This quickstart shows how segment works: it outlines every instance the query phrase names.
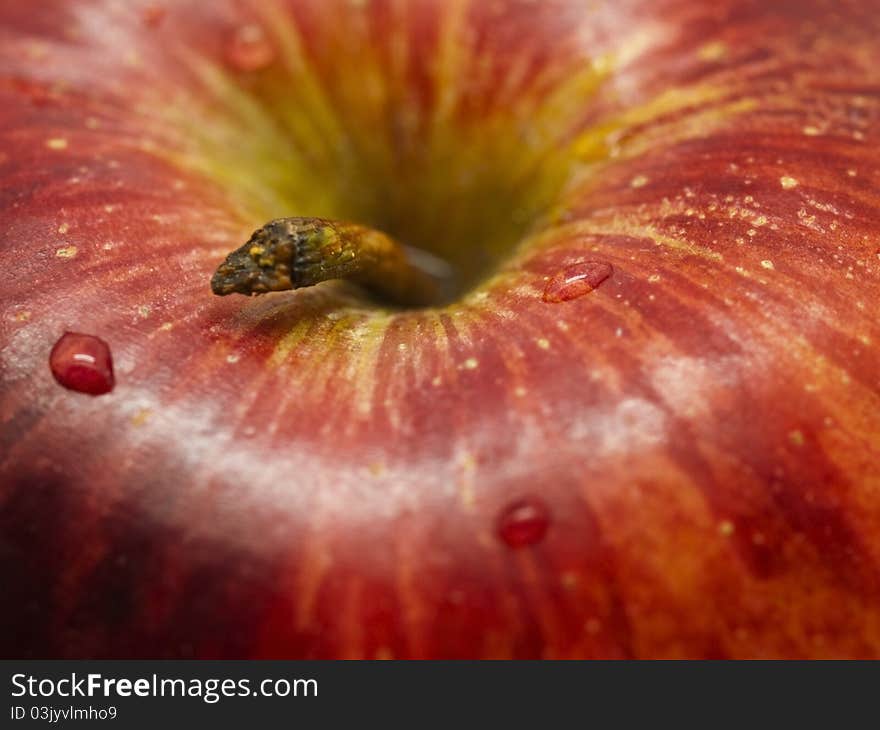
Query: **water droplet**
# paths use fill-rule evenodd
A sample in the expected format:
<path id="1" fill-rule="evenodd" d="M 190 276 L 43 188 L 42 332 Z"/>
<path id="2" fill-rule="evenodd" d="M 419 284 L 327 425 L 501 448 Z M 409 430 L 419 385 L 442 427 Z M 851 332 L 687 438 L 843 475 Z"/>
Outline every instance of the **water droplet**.
<path id="1" fill-rule="evenodd" d="M 591 292 L 612 275 L 613 269 L 609 263 L 594 261 L 588 261 L 572 265 L 554 275 L 548 283 L 543 294 L 543 301 L 554 303 L 572 300 Z"/>
<path id="2" fill-rule="evenodd" d="M 276 54 L 275 48 L 262 27 L 256 24 L 248 24 L 238 28 L 233 34 L 226 49 L 226 57 L 229 64 L 239 71 L 251 72 L 266 68 L 274 61 Z"/>
<path id="3" fill-rule="evenodd" d="M 68 389 L 92 395 L 98 395 L 110 392 L 113 388 L 115 383 L 113 372 L 111 352 L 106 342 L 92 335 L 70 332 L 66 332 L 56 343 L 51 352 L 49 360 L 52 373 L 58 383 Z"/>
<path id="4" fill-rule="evenodd" d="M 501 514 L 498 521 L 498 534 L 502 541 L 510 547 L 517 548 L 535 544 L 543 539 L 549 526 L 550 518 L 547 508 L 543 502 L 536 498 L 525 498 L 508 505 Z"/>

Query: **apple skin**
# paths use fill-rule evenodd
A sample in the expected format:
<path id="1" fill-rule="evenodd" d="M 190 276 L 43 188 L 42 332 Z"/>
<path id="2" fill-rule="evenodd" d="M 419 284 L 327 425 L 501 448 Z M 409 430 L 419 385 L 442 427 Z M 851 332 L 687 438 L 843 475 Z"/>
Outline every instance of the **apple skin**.
<path id="1" fill-rule="evenodd" d="M 0 575 L 0 654 L 7 657 L 565 658 L 584 657 L 880 657 L 880 148 L 880 3 L 632 0 L 609 2 L 160 2 L 48 1 L 0 3 L 0 312 Z M 342 283 L 251 299 L 211 297 L 208 283 L 215 266 L 260 224 L 283 215 L 342 216 L 379 227 L 488 274 L 448 308 L 390 313 Z M 95 334 L 113 349 L 116 388 L 95 398 L 60 388 L 47 367 L 53 344 L 67 330 Z M 547 534 L 516 550 L 499 538 L 498 516 L 522 499 L 540 499 L 548 512 Z M 586 260 L 610 264 L 614 274 L 589 294 L 561 303 L 543 302 L 544 287 L 564 268 Z M 234 34 L 256 24 L 256 42 Z"/>

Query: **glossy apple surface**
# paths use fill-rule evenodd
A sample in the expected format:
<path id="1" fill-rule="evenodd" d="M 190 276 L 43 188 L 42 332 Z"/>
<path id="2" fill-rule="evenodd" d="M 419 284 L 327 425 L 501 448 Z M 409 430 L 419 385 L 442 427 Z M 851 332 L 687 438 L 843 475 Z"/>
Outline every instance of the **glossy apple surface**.
<path id="1" fill-rule="evenodd" d="M 0 539 L 2 655 L 48 657 L 880 657 L 880 5 L 876 2 L 611 1 L 137 2 L 12 0 L 0 4 Z M 269 218 L 321 215 L 369 224 L 450 261 L 458 272 L 462 293 L 446 307 L 393 311 L 342 282 L 256 298 L 211 296 L 209 280 L 218 263 Z M 48 356 L 66 331 L 94 335 L 111 347 L 115 389 L 97 397 L 63 388 L 53 377 Z"/>

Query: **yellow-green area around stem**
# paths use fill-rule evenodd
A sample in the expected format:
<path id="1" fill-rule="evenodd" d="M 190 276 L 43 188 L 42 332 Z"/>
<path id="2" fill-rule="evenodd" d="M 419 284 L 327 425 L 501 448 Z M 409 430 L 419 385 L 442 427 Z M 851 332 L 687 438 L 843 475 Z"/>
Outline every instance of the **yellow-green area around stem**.
<path id="1" fill-rule="evenodd" d="M 440 256 L 455 268 L 459 293 L 487 284 L 506 261 L 523 258 L 534 243 L 532 234 L 562 221 L 568 192 L 620 161 L 640 155 L 662 136 L 664 142 L 701 135 L 753 106 L 752 100 L 728 96 L 731 91 L 706 82 L 667 90 L 626 109 L 616 102 L 612 77 L 644 48 L 645 38 L 623 39 L 615 55 L 583 56 L 578 65 L 539 89 L 469 115 L 460 95 L 468 76 L 479 71 L 480 57 L 459 34 L 464 32 L 452 12 L 443 26 L 433 77 L 433 105 L 419 104 L 404 69 L 384 66 L 375 45 L 358 41 L 330 49 L 336 71 L 332 90 L 307 56 L 297 26 L 274 4 L 266 3 L 260 19 L 278 52 L 268 68 L 245 74 L 187 48 L 178 52 L 202 93 L 181 90 L 170 99 L 150 99 L 142 109 L 160 127 L 173 128 L 181 144 L 165 151 L 179 165 L 196 171 L 228 191 L 242 219 L 255 227 L 277 217 L 311 216 L 359 223 L 387 233 L 399 242 Z M 588 110 L 601 101 L 611 111 L 592 119 Z M 359 32 L 356 21 L 346 32 Z"/>

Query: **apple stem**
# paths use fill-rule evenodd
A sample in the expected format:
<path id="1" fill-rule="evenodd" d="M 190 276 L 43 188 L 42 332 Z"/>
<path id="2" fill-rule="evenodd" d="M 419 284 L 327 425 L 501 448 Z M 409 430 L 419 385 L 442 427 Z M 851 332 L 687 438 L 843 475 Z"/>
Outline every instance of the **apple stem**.
<path id="1" fill-rule="evenodd" d="M 317 218 L 292 217 L 272 220 L 254 232 L 245 244 L 228 255 L 211 278 L 211 291 L 220 296 L 236 293 L 251 295 L 302 288 L 333 279 L 344 279 L 357 283 L 385 300 L 401 305 L 426 306 L 438 303 L 447 295 L 451 281 L 451 269 L 446 263 L 425 252 L 409 248 L 395 241 L 388 235 L 366 226 Z"/>

